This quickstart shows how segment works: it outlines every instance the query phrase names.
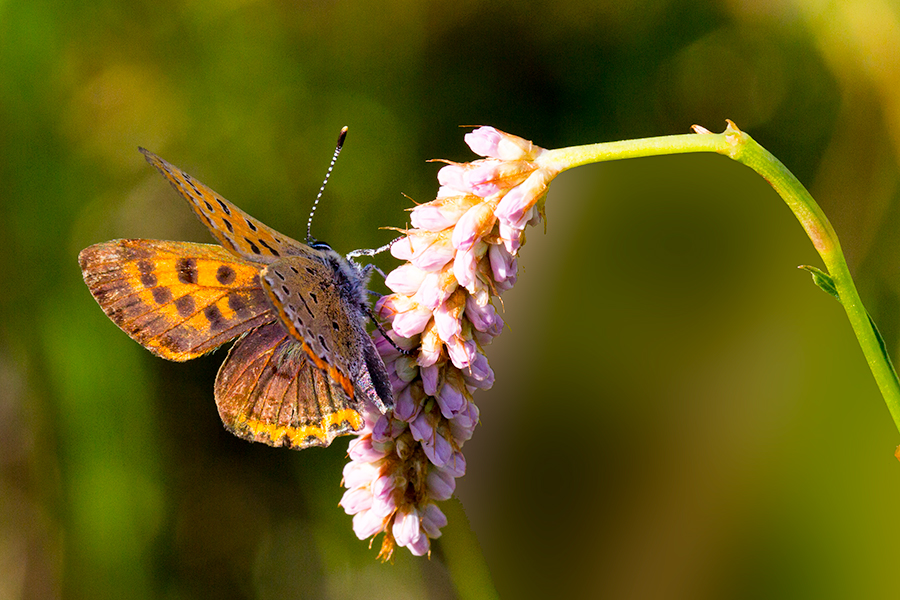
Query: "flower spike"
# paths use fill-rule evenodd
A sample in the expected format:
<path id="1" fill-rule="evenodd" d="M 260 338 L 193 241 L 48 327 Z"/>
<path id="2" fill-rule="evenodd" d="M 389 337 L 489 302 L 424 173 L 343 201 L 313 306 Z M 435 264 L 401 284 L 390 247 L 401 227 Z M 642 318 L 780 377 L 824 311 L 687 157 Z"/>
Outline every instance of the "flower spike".
<path id="1" fill-rule="evenodd" d="M 478 423 L 478 409 L 471 399 L 475 389 L 490 389 L 495 378 L 482 349 L 504 329 L 492 299 L 513 286 L 517 276 L 517 254 L 524 241 L 524 228 L 539 221 L 547 186 L 560 170 L 559 165 L 541 164 L 545 150 L 524 139 L 489 127 L 480 127 L 465 135 L 465 141 L 482 159 L 460 164 L 448 162 L 437 174 L 441 186 L 435 200 L 412 208 L 412 226 L 391 246 L 391 254 L 407 262 L 387 275 L 386 283 L 393 293 L 378 300 L 375 311 L 390 324 L 389 336 L 401 348 L 412 350 L 408 355 L 401 354 L 376 331 L 376 344 L 386 365 L 395 396 L 395 410 L 384 415 L 374 411 L 367 415 L 366 427 L 350 445 L 350 463 L 345 467 L 343 484 L 347 489 L 340 504 L 353 516 L 353 529 L 360 540 L 384 533 L 379 557 L 387 561 L 397 546 L 405 547 L 416 556 L 430 553 L 430 540 L 438 538 L 447 519 L 435 502 L 448 499 L 455 489 L 455 479 L 465 474 L 466 462 L 461 450 Z"/>

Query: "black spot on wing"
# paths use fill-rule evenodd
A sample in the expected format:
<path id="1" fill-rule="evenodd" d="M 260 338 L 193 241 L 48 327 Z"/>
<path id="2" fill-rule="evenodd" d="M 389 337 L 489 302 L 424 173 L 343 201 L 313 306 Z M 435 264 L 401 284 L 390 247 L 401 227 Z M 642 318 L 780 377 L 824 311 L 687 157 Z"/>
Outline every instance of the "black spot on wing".
<path id="1" fill-rule="evenodd" d="M 215 304 L 207 306 L 204 310 L 204 314 L 210 323 L 210 327 L 214 332 L 222 329 L 227 325 L 220 310 Z"/>
<path id="2" fill-rule="evenodd" d="M 158 282 L 158 280 L 155 274 L 151 272 L 146 273 L 142 273 L 140 279 L 141 277 L 141 283 L 147 288 L 155 288 Z"/>
<path id="3" fill-rule="evenodd" d="M 192 296 L 182 296 L 174 302 L 180 316 L 187 318 L 195 313 L 195 302 Z"/>
<path id="4" fill-rule="evenodd" d="M 259 241 L 261 245 L 262 245 L 267 249 L 268 249 L 270 253 L 277 257 L 281 254 L 275 249 L 265 242 L 265 240 L 260 239 Z"/>
<path id="5" fill-rule="evenodd" d="M 237 293 L 233 293 L 228 295 L 227 299 L 229 308 L 240 318 L 243 319 L 249 317 L 247 301 Z"/>
<path id="6" fill-rule="evenodd" d="M 244 239 L 249 245 L 251 250 L 254 254 L 261 255 L 261 252 L 258 246 L 253 241 L 246 237 L 244 237 Z"/>
<path id="7" fill-rule="evenodd" d="M 227 265 L 220 265 L 217 270 L 216 277 L 218 282 L 223 285 L 229 285 L 235 281 L 236 274 L 233 268 Z"/>
<path id="8" fill-rule="evenodd" d="M 229 208 L 222 200 L 217 198 L 216 200 L 217 202 L 225 213 L 230 216 L 231 212 Z"/>
<path id="9" fill-rule="evenodd" d="M 154 287 L 152 290 L 152 294 L 155 302 L 159 305 L 166 304 L 171 301 L 172 297 L 171 290 L 167 287 Z"/>
<path id="10" fill-rule="evenodd" d="M 196 284 L 198 279 L 196 260 L 192 258 L 179 258 L 176 263 L 176 267 L 179 281 L 186 284 Z"/>

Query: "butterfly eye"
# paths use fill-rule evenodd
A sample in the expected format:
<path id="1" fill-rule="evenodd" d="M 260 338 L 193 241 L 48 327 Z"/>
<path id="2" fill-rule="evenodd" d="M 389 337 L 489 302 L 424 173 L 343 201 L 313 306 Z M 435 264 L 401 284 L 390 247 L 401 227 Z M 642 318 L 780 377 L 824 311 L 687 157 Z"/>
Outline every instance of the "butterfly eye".
<path id="1" fill-rule="evenodd" d="M 325 242 L 317 241 L 312 241 L 309 245 L 316 250 L 327 251 L 333 250 L 331 246 Z"/>

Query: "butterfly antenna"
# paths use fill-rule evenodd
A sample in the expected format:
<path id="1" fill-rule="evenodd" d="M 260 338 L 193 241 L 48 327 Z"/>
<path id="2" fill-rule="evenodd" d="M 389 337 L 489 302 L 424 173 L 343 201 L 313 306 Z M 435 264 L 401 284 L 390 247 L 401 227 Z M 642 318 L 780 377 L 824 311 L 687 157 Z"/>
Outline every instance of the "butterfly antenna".
<path id="1" fill-rule="evenodd" d="M 345 140 L 348 129 L 345 125 L 341 130 L 334 153 L 327 171 L 324 180 L 316 197 L 308 218 L 307 235 L 307 243 L 311 243 L 314 239 L 311 234 L 311 228 L 313 217 L 319 202 L 324 192 L 325 187 L 330 177 Z"/>

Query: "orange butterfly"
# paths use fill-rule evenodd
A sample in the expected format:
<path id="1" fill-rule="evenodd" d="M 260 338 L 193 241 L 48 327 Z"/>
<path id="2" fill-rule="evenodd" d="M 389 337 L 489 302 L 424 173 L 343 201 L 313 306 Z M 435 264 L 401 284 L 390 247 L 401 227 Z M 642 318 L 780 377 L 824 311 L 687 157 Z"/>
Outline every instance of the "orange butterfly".
<path id="1" fill-rule="evenodd" d="M 283 235 L 261 223 L 183 171 L 141 147 L 140 151 L 175 187 L 222 246 L 184 242 L 132 239 L 116 240 L 87 247 L 78 256 L 84 280 L 102 309 L 123 331 L 154 354 L 173 361 L 188 361 L 238 337 L 216 377 L 215 398 L 224 426 L 239 437 L 272 445 L 299 448 L 329 445 L 334 438 L 363 428 L 362 405 L 367 400 L 384 412 L 392 407 L 392 393 L 386 369 L 365 327 L 367 311 L 366 288 L 369 270 L 336 253 L 326 244 L 309 240 L 309 246 Z"/>

